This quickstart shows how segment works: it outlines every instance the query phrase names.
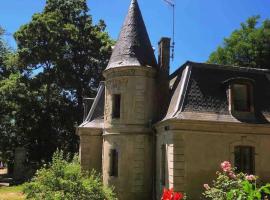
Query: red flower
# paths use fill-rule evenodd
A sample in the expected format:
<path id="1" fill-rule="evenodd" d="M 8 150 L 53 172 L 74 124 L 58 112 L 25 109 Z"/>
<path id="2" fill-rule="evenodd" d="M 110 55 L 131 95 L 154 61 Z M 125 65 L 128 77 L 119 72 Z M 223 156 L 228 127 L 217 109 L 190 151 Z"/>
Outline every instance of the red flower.
<path id="1" fill-rule="evenodd" d="M 173 198 L 173 200 L 180 200 L 184 198 L 182 197 L 184 197 L 182 193 L 175 192 Z"/>
<path id="2" fill-rule="evenodd" d="M 184 198 L 182 197 L 184 197 L 182 193 L 174 192 L 172 187 L 170 190 L 169 190 L 165 188 L 164 187 L 162 198 L 162 200 L 180 200 Z"/>
<path id="3" fill-rule="evenodd" d="M 169 190 L 165 188 L 164 187 L 163 193 L 162 200 L 171 200 L 173 195 L 173 189 Z"/>

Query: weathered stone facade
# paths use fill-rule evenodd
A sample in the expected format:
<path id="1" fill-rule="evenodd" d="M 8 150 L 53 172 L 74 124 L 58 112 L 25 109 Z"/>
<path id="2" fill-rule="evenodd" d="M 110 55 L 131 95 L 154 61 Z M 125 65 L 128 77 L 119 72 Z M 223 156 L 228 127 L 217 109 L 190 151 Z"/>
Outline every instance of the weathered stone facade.
<path id="1" fill-rule="evenodd" d="M 124 68 L 110 69 L 105 71 L 104 76 L 106 80 L 105 93 L 104 123 L 103 144 L 103 182 L 108 185 L 113 185 L 115 187 L 120 199 L 151 199 L 152 181 L 152 148 L 153 150 L 152 137 L 151 120 L 155 112 L 153 104 L 155 80 L 154 78 L 155 72 L 152 68 L 142 67 L 122 67 Z M 118 153 L 118 176 L 116 177 L 109 175 L 110 163 L 110 149 L 116 149 Z M 113 94 L 121 94 L 120 117 L 115 119 L 114 119 L 112 114 L 113 102 Z"/>
<path id="2" fill-rule="evenodd" d="M 172 187 L 179 191 L 186 192 L 190 199 L 198 199 L 201 195 L 203 191 L 203 184 L 207 183 L 211 183 L 216 176 L 216 171 L 219 170 L 219 165 L 222 161 L 227 160 L 234 164 L 234 147 L 239 145 L 244 146 L 251 146 L 255 148 L 255 173 L 260 177 L 263 182 L 270 182 L 270 168 L 268 167 L 270 163 L 269 151 L 270 145 L 270 125 L 256 125 L 221 123 L 210 123 L 207 121 L 180 121 L 170 120 L 157 124 L 157 157 L 160 158 L 160 149 L 162 144 L 166 144 L 167 148 L 166 154 L 167 152 L 168 165 L 166 177 L 166 187 Z M 159 189 L 157 193 L 157 200 L 160 196 L 160 193 L 163 186 L 158 181 L 155 186 Z M 157 170 L 156 179 L 160 181 L 160 173 L 157 172 L 160 170 L 160 160 L 157 160 Z M 165 127 L 169 128 L 169 130 L 165 130 Z"/>

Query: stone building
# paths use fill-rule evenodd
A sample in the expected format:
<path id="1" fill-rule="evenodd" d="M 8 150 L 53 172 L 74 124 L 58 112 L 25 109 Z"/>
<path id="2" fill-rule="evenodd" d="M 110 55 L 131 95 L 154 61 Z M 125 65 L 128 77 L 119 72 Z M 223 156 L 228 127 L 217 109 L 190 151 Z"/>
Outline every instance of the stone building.
<path id="1" fill-rule="evenodd" d="M 80 156 L 82 168 L 88 170 L 94 169 L 102 173 L 104 184 L 114 186 L 120 200 L 134 199 L 138 200 L 160 199 L 163 186 L 187 193 L 190 199 L 199 199 L 203 189 L 202 184 L 211 182 L 222 161 L 227 160 L 231 161 L 238 170 L 247 173 L 254 173 L 261 177 L 263 181 L 270 181 L 270 70 L 259 69 L 198 63 L 188 61 L 173 73 L 169 75 L 170 51 L 170 38 L 162 38 L 159 43 L 158 62 L 156 60 L 138 4 L 136 0 L 132 0 L 129 10 L 109 63 L 103 74 L 106 80 L 100 83 L 98 92 L 84 121 L 78 128 L 77 133 L 80 137 Z"/>

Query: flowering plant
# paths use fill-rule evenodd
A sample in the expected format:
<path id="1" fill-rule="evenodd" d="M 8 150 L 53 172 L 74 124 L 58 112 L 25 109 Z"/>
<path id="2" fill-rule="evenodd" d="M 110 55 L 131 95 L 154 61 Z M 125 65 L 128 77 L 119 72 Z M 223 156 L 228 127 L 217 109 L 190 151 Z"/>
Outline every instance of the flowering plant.
<path id="1" fill-rule="evenodd" d="M 208 184 L 204 184 L 205 192 L 202 194 L 207 198 L 215 200 L 233 200 L 237 199 L 246 200 L 260 200 L 263 196 L 266 200 L 268 198 L 265 196 L 270 194 L 270 184 L 266 184 L 266 185 L 259 188 L 257 186 L 257 179 L 259 178 L 253 175 L 249 175 L 242 173 L 236 173 L 234 168 L 232 167 L 230 162 L 224 161 L 221 165 L 222 172 L 217 172 L 218 178 L 213 182 L 213 186 L 211 188 Z"/>
<path id="2" fill-rule="evenodd" d="M 163 193 L 161 200 L 181 200 L 185 197 L 184 196 L 183 194 L 178 192 L 174 192 L 173 188 L 169 189 L 171 190 L 164 188 Z"/>

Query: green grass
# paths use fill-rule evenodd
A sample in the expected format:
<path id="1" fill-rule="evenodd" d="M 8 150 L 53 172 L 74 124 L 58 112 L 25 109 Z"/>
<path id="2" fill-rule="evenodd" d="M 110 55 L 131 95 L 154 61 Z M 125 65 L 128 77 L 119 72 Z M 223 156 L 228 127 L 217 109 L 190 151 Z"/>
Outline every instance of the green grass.
<path id="1" fill-rule="evenodd" d="M 4 187 L 0 187 L 0 200 L 23 200 L 25 199 L 23 193 L 22 194 L 23 186 L 24 185 L 20 185 L 18 186 Z"/>

